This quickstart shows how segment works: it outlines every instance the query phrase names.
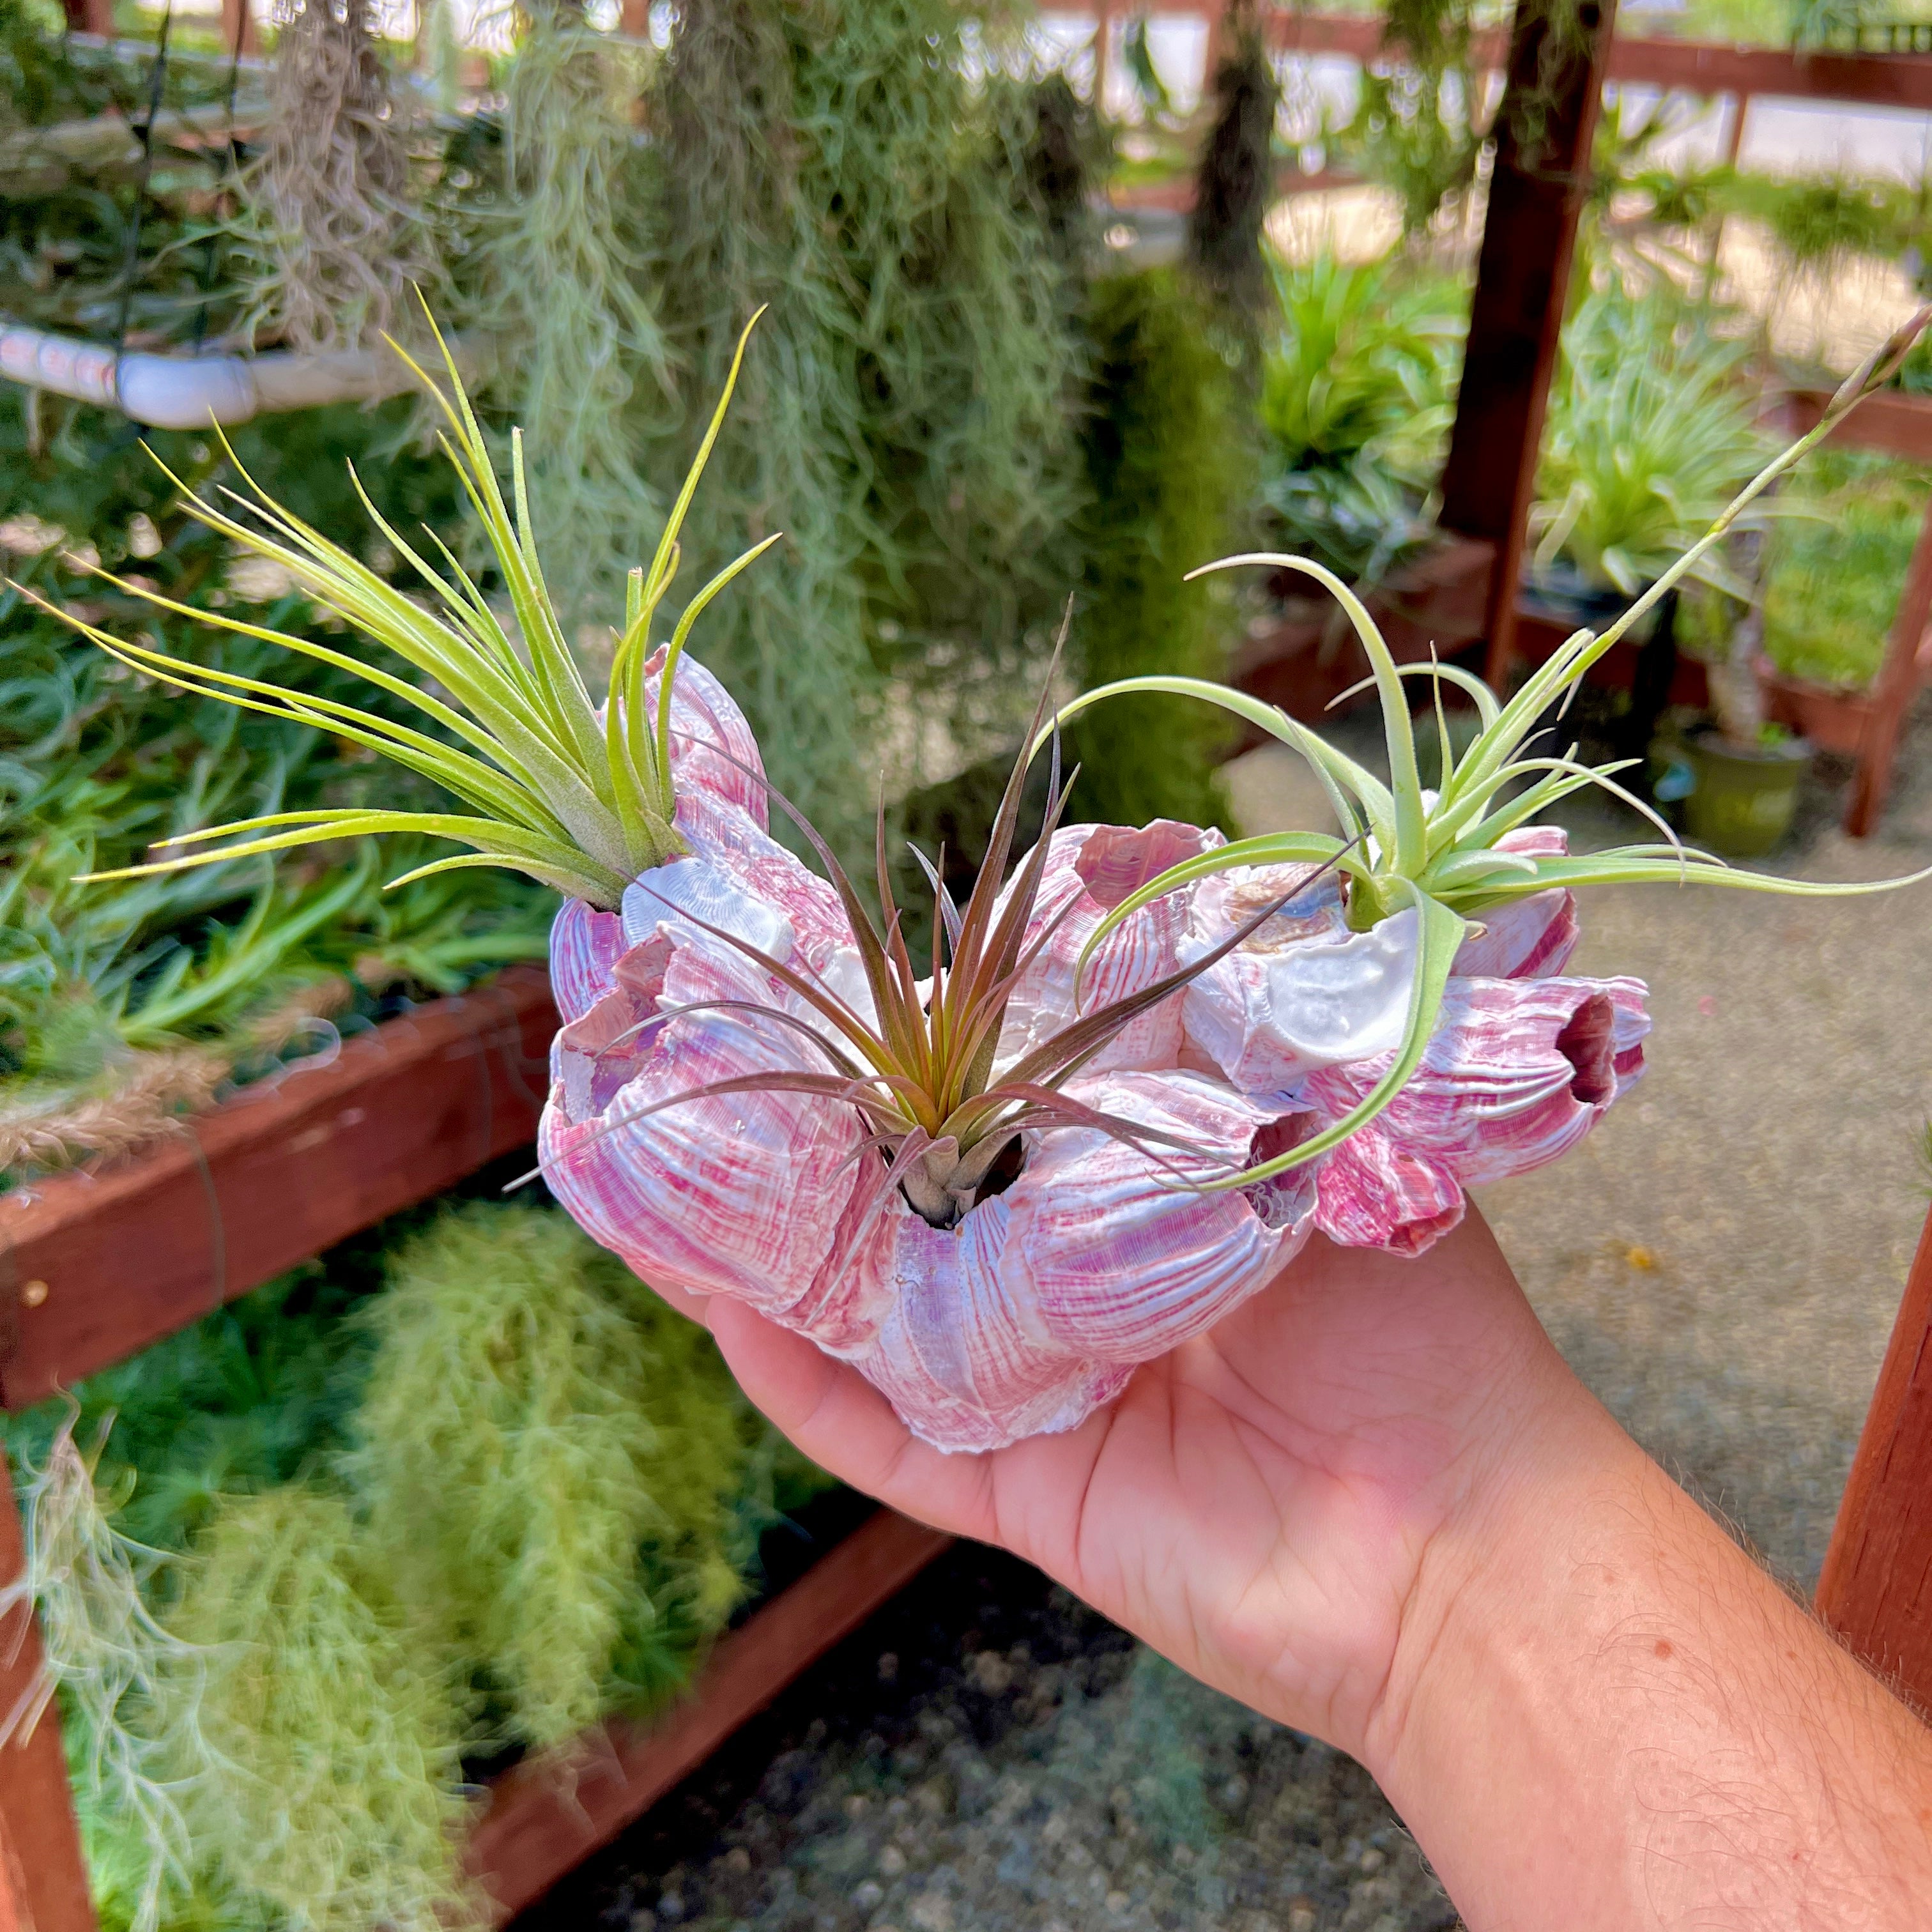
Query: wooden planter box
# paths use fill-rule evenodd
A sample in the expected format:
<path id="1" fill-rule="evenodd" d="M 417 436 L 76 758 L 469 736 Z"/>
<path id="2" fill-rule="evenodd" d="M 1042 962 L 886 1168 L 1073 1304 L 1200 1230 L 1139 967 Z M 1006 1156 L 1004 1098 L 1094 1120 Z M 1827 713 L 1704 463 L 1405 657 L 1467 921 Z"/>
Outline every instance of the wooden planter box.
<path id="1" fill-rule="evenodd" d="M 829 1552 L 809 1572 L 718 1642 L 680 1706 L 652 1725 L 616 1720 L 581 1739 L 571 1750 L 520 1765 L 496 1783 L 485 1802 L 470 1840 L 468 1866 L 488 1890 L 500 1924 L 530 1904 L 558 1880 L 614 1838 L 698 1767 L 742 1725 L 885 1604 L 952 1543 L 950 1537 L 883 1509 Z"/>
<path id="2" fill-rule="evenodd" d="M 14 1411 L 130 1355 L 380 1220 L 442 1192 L 492 1160 L 532 1142 L 548 1088 L 548 1046 L 558 1022 L 543 969 L 514 968 L 465 995 L 434 1001 L 348 1040 L 332 1062 L 310 1068 L 298 1062 L 276 1082 L 244 1090 L 210 1112 L 184 1118 L 167 1139 L 98 1174 L 83 1169 L 0 1196 L 0 1406 Z"/>
<path id="3" fill-rule="evenodd" d="M 103 1172 L 67 1174 L 0 1198 L 0 1404 L 16 1410 L 130 1355 L 388 1214 L 433 1196 L 533 1138 L 548 1086 L 548 1049 L 558 1019 L 542 970 L 524 967 L 464 996 L 435 1001 L 351 1039 L 328 1065 L 303 1068 L 181 1123 L 165 1141 Z M 563 1751 L 518 1766 L 480 1804 L 467 1858 L 502 1922 L 622 1831 L 947 1546 L 950 1538 L 884 1510 L 832 1549 L 805 1576 L 720 1640 L 678 1707 L 650 1726 L 615 1720 Z M 94 1922 L 73 1822 L 58 1725 L 49 1715 L 27 1742 L 0 1748 L 0 1932 L 91 1932 Z M 31 1625 L 0 1630 L 0 1710 L 34 1680 L 40 1653 Z M 22 1559 L 20 1534 L 0 1464 L 0 1578 L 15 1574 Z"/>

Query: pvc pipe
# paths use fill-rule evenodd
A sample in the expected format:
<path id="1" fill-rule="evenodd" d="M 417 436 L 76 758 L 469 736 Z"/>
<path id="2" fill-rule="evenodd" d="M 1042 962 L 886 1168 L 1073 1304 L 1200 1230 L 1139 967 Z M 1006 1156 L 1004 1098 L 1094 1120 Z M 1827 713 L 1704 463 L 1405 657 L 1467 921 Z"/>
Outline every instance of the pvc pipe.
<path id="1" fill-rule="evenodd" d="M 388 347 L 304 354 L 278 352 L 251 356 L 124 352 L 21 325 L 0 321 L 0 373 L 16 382 L 119 411 L 137 422 L 160 428 L 188 429 L 244 423 L 258 414 L 286 412 L 344 400 L 374 401 L 408 390 L 416 380 L 398 356 Z M 465 376 L 475 374 L 488 359 L 482 345 L 461 338 L 451 344 Z"/>

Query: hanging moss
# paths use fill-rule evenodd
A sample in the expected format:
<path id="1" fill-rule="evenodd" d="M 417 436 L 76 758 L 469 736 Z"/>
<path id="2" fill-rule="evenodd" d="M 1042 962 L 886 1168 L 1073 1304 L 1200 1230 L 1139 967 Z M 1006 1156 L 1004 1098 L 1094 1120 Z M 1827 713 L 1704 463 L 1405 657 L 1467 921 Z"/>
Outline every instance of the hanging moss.
<path id="1" fill-rule="evenodd" d="M 1215 584 L 1184 584 L 1184 573 L 1227 552 L 1245 470 L 1234 404 L 1234 378 L 1199 297 L 1172 272 L 1155 271 L 1107 278 L 1094 285 L 1089 315 L 1094 371 L 1084 421 L 1084 458 L 1091 500 L 1078 527 L 1085 561 L 1072 638 L 1083 687 L 1156 671 L 1215 679 L 1224 674 L 1231 613 Z M 1082 765 L 1074 807 L 1081 818 L 1136 824 L 1160 815 L 1211 824 L 1226 813 L 1214 770 L 1226 735 L 1204 708 L 1178 699 L 1138 696 L 1096 707 L 1074 723 L 1066 754 Z"/>
<path id="2" fill-rule="evenodd" d="M 274 1922 L 304 1932 L 364 1932 L 382 1924 L 405 1932 L 435 1932 L 478 1916 L 456 1863 L 457 1832 L 464 1814 L 459 1760 L 464 1712 L 446 1670 L 368 1550 L 345 1497 L 299 1483 L 222 1505 L 201 1543 L 173 1627 L 182 1640 L 202 1648 L 197 1733 L 219 1770 L 190 1777 L 182 1800 L 207 1890 L 232 1889 Z"/>
<path id="3" fill-rule="evenodd" d="M 1214 75 L 1213 115 L 1197 172 L 1196 201 L 1189 220 L 1190 257 L 1214 296 L 1239 314 L 1251 315 L 1261 307 L 1266 293 L 1260 245 L 1264 223 L 1273 194 L 1273 140 L 1280 87 L 1251 8 L 1238 7 L 1229 16 L 1233 47 Z"/>
<path id="4" fill-rule="evenodd" d="M 264 332 L 302 351 L 353 347 L 376 342 L 385 331 L 413 320 L 403 311 L 411 286 L 431 281 L 434 253 L 412 191 L 411 165 L 403 116 L 378 52 L 370 0 L 277 0 L 275 50 L 269 86 L 271 110 L 262 159 L 245 182 L 243 223 L 260 259 L 247 334 Z"/>
<path id="5" fill-rule="evenodd" d="M 622 610 L 622 578 L 662 518 L 653 466 L 645 462 L 634 400 L 645 418 L 661 408 L 669 375 L 663 340 L 646 289 L 639 220 L 644 196 L 634 118 L 643 75 L 636 52 L 590 28 L 574 0 L 535 0 L 522 10 L 526 29 L 507 68 L 500 116 L 480 118 L 452 149 L 443 179 L 455 296 L 449 314 L 462 326 L 498 344 L 499 358 L 485 393 L 524 433 L 532 508 L 553 593 L 572 620 L 610 626 Z"/>
<path id="6" fill-rule="evenodd" d="M 653 466 L 671 472 L 690 449 L 746 316 L 770 302 L 706 484 L 704 523 L 688 567 L 700 572 L 776 528 L 790 541 L 719 604 L 704 654 L 747 704 L 775 776 L 830 832 L 862 838 L 873 800 L 853 776 L 873 768 L 886 708 L 880 670 L 893 670 L 956 730 L 1006 734 L 1021 694 L 1008 672 L 1065 589 L 1064 532 L 1076 482 L 1064 406 L 1075 364 L 1068 272 L 1033 182 L 1039 123 L 1025 94 L 996 69 L 982 83 L 969 78 L 961 11 L 946 0 L 854 0 L 848 5 L 724 0 L 686 14 L 651 95 L 662 220 L 652 270 L 688 412 Z"/>
<path id="7" fill-rule="evenodd" d="M 731 1504 L 742 1480 L 750 1437 L 742 1406 L 704 1332 L 670 1311 L 558 1213 L 531 1208 L 476 1204 L 450 1214 L 398 1252 L 390 1291 L 371 1304 L 365 1319 L 376 1349 L 357 1419 L 350 1474 L 399 1595 L 474 1672 L 514 1738 L 539 1747 L 568 1738 L 632 1690 L 649 1694 L 682 1677 L 695 1645 L 722 1623 L 740 1593 Z"/>

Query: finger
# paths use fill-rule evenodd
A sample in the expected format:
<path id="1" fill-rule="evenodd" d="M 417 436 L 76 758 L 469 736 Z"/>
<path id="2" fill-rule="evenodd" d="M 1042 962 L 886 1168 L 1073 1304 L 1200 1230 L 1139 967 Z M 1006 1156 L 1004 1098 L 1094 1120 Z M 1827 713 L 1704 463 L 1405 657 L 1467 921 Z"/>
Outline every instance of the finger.
<path id="1" fill-rule="evenodd" d="M 749 1400 L 806 1454 L 839 1478 L 899 1510 L 950 1533 L 994 1540 L 990 1456 L 943 1453 L 914 1437 L 886 1400 L 856 1370 L 822 1353 L 812 1342 L 764 1318 L 740 1302 L 719 1296 L 710 1306 L 710 1328 L 724 1358 Z"/>

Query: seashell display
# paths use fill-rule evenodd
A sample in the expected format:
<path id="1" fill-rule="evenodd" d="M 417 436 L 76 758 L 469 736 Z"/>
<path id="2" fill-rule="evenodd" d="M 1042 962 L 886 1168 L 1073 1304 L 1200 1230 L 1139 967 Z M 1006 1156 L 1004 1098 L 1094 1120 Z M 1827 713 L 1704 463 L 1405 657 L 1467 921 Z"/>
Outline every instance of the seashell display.
<path id="1" fill-rule="evenodd" d="M 588 1231 L 656 1286 L 735 1297 L 859 1368 L 918 1435 L 945 1449 L 983 1450 L 1076 1425 L 1145 1363 L 1210 1328 L 1285 1268 L 1310 1235 L 1415 1256 L 1459 1221 L 1466 1186 L 1525 1172 L 1570 1148 L 1641 1073 L 1647 1020 L 1638 982 L 1565 976 L 1579 934 L 1574 888 L 1651 881 L 1821 897 L 1889 890 L 1913 879 L 1839 885 L 1752 874 L 1689 849 L 1606 768 L 1531 746 L 1592 665 L 1723 537 L 1732 516 L 1884 381 L 1910 348 L 1916 322 L 1846 380 L 1810 434 L 1768 466 L 1708 534 L 1602 633 L 1574 633 L 1505 701 L 1458 666 L 1396 663 L 1360 601 L 1322 566 L 1288 556 L 1228 559 L 1314 577 L 1342 605 L 1368 661 L 1384 728 L 1386 776 L 1249 694 L 1187 678 L 1149 676 L 1081 694 L 1059 718 L 1126 691 L 1220 705 L 1303 757 L 1324 786 L 1337 826 L 1236 840 L 1186 825 L 1065 826 L 1057 740 L 1041 707 L 1003 800 L 978 884 L 961 908 L 928 863 L 935 932 L 928 971 L 914 968 L 894 908 L 880 822 L 878 925 L 833 855 L 800 819 L 818 872 L 773 838 L 755 740 L 731 697 L 685 650 L 696 618 L 777 536 L 769 536 L 706 584 L 654 647 L 657 614 L 677 569 L 679 529 L 730 398 L 729 385 L 650 563 L 632 572 L 602 701 L 592 698 L 536 564 L 519 442 L 510 500 L 446 352 L 448 448 L 515 613 L 517 637 L 460 571 L 453 580 L 382 525 L 424 586 L 414 599 L 266 497 L 234 512 L 190 496 L 193 514 L 424 675 L 424 688 L 372 665 L 365 674 L 434 728 L 203 668 L 25 593 L 143 676 L 340 735 L 434 781 L 461 809 L 278 813 L 184 835 L 136 873 L 166 872 L 350 836 L 430 834 L 469 848 L 405 876 L 480 864 L 518 868 L 564 894 L 550 950 L 560 1014 L 540 1152 L 551 1189 Z M 1538 814 L 1588 786 L 1611 792 L 1658 826 L 1658 841 L 1576 855 Z M 1010 870 L 1025 771 L 1051 737 L 1053 772 L 1040 837 Z M 1436 782 L 1426 785 L 1405 679 L 1431 680 L 1437 729 Z M 190 615 L 340 666 L 352 662 L 332 645 L 201 610 Z M 1444 703 L 1472 706 L 1478 729 L 1459 756 Z M 126 596 L 181 611 L 146 583 L 109 578 Z"/>
<path id="2" fill-rule="evenodd" d="M 580 1223 L 650 1282 L 738 1298 L 861 1370 L 921 1437 L 945 1449 L 983 1450 L 1077 1423 L 1120 1390 L 1133 1367 L 1210 1327 L 1285 1267 L 1314 1228 L 1344 1241 L 1417 1253 L 1461 1217 L 1463 1184 L 1534 1167 L 1568 1147 L 1640 1072 L 1645 1020 L 1637 983 L 1555 979 L 1576 931 L 1571 896 L 1548 892 L 1466 943 L 1471 964 L 1504 974 L 1452 976 L 1444 1018 L 1417 1074 L 1380 1118 L 1318 1160 L 1235 1190 L 1194 1186 L 1273 1158 L 1357 1105 L 1400 1044 L 1417 965 L 1416 916 L 1398 913 L 1369 935 L 1348 933 L 1336 879 L 1313 866 L 1238 868 L 1167 892 L 1089 948 L 1106 916 L 1172 867 L 1223 848 L 1221 834 L 1175 824 L 1060 828 L 1047 842 L 1027 938 L 1039 945 L 1007 997 L 993 1067 L 997 1076 L 1092 1006 L 1144 992 L 1264 916 L 1198 978 L 1121 1026 L 1066 1087 L 1073 1098 L 1168 1137 L 1156 1148 L 1074 1124 L 1027 1132 L 1017 1177 L 936 1228 L 891 1184 L 851 1106 L 776 1087 L 704 1093 L 722 1082 L 823 1073 L 824 1058 L 802 1030 L 751 1019 L 754 1009 L 808 1022 L 809 1010 L 727 934 L 862 998 L 856 940 L 832 889 L 750 820 L 740 785 L 749 736 L 722 689 L 688 657 L 682 670 L 734 760 L 705 760 L 694 734 L 673 749 L 686 854 L 640 876 L 616 918 L 572 902 L 556 920 L 552 973 L 568 1022 L 556 1036 L 541 1151 L 548 1185 Z"/>

